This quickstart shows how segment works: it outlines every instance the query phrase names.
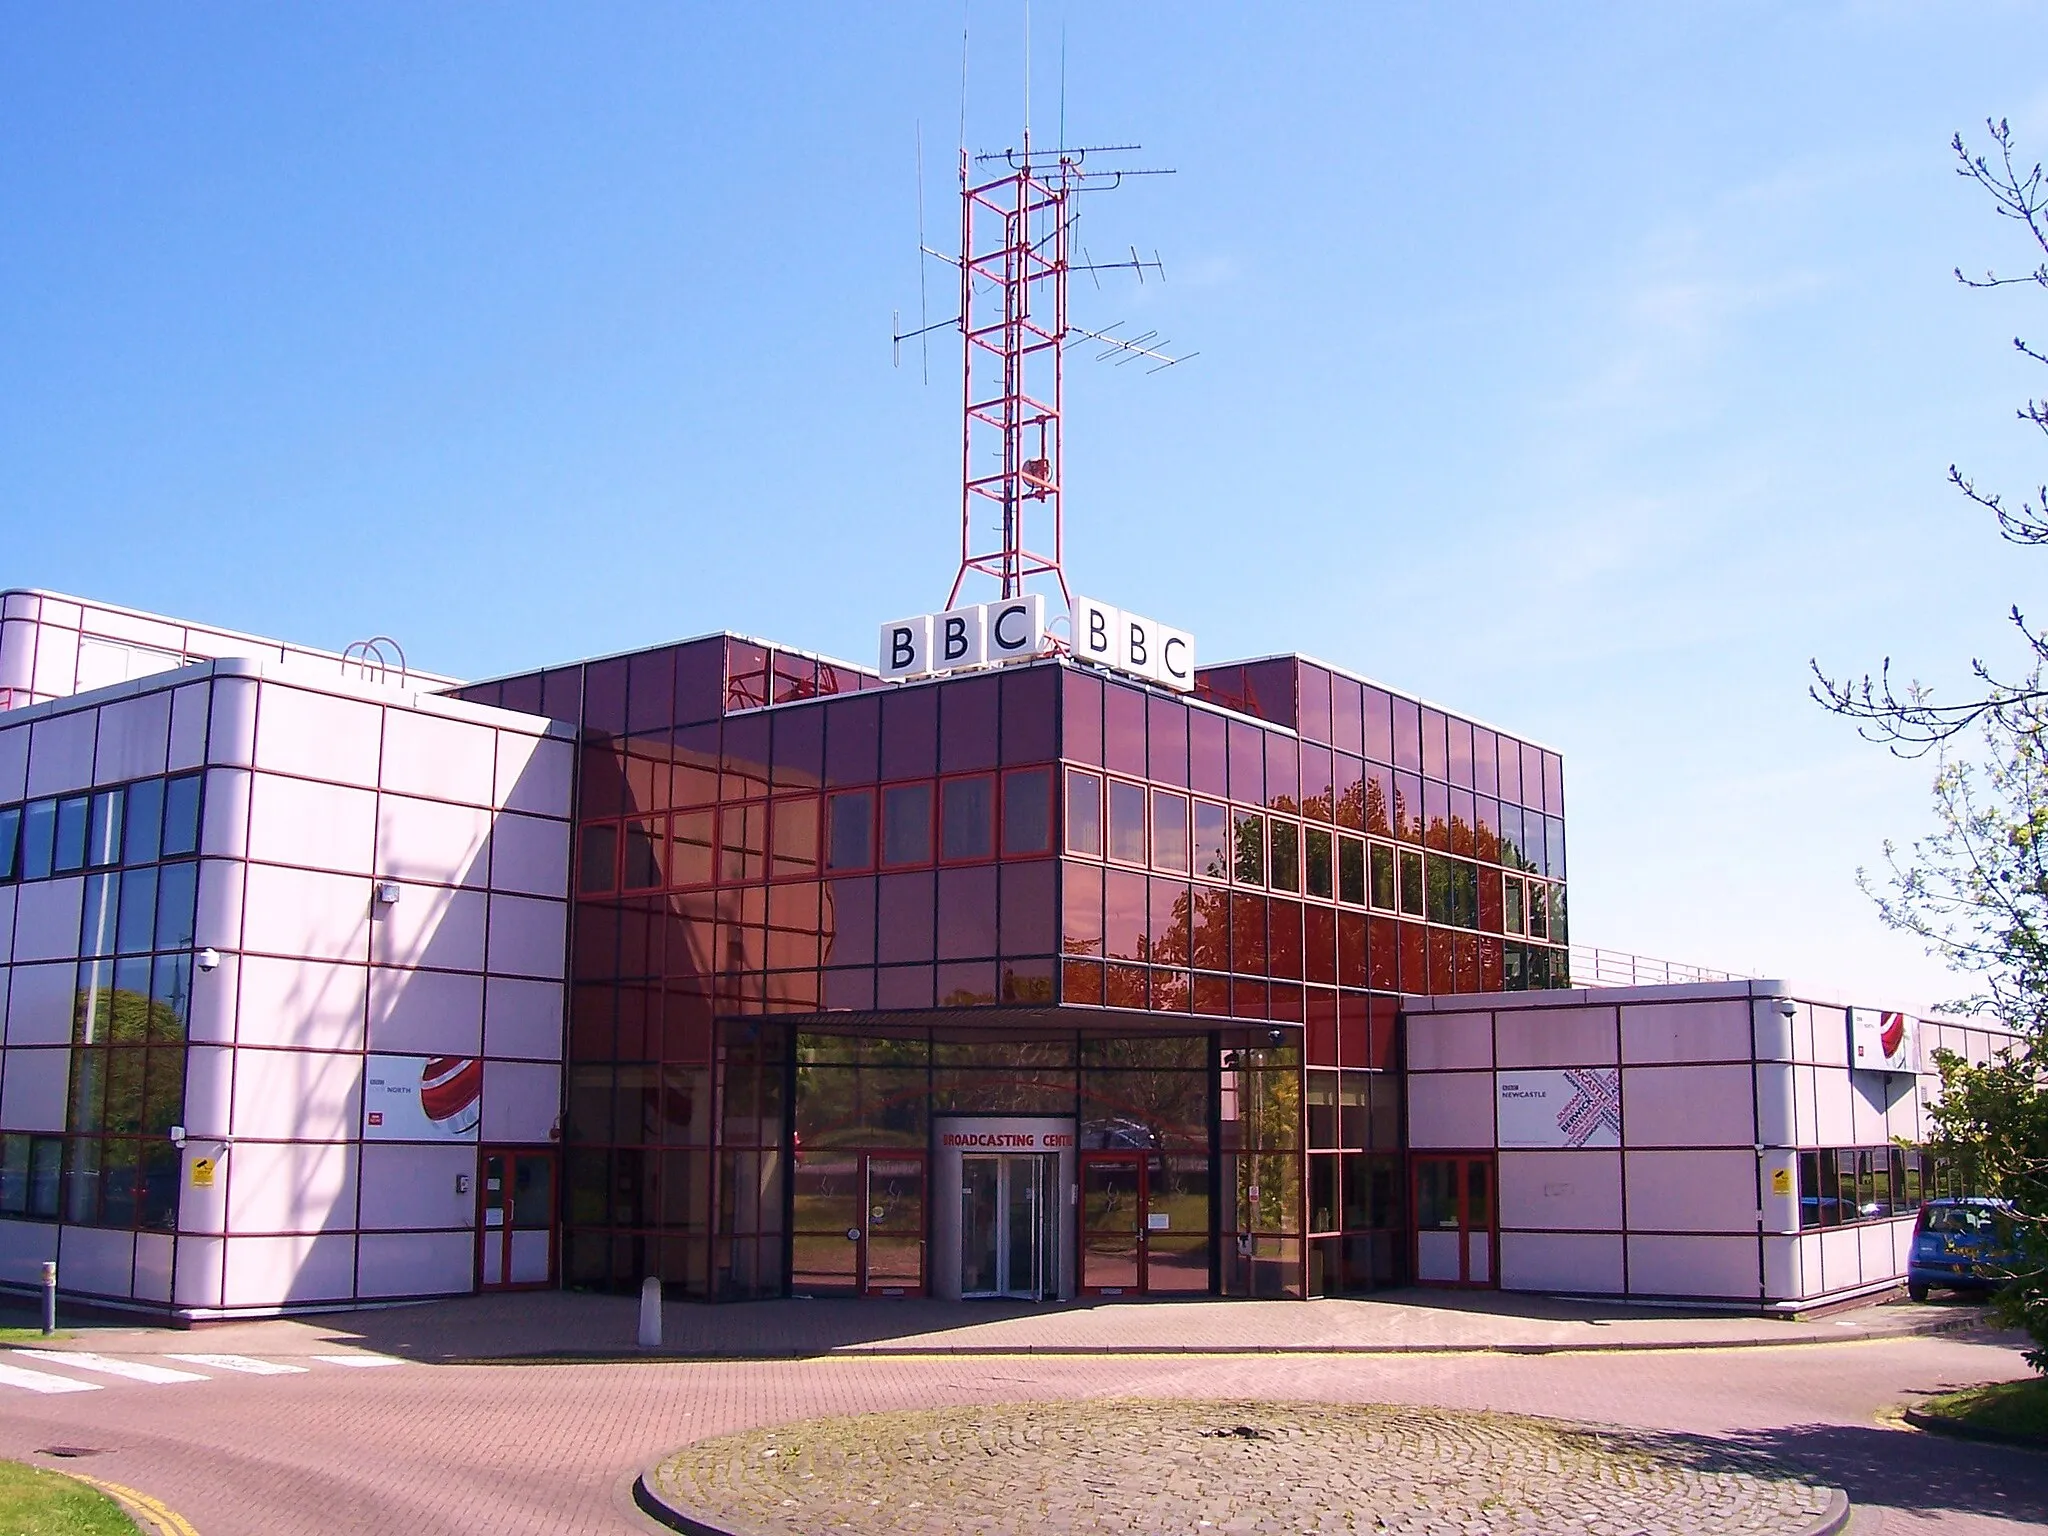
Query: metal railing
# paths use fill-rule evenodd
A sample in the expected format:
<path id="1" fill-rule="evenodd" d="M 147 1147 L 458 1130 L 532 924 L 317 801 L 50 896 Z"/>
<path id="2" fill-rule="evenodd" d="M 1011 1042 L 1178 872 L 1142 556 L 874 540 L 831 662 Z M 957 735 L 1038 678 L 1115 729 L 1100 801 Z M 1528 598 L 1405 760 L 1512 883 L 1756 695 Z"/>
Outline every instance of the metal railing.
<path id="1" fill-rule="evenodd" d="M 1571 984 L 1575 987 L 1621 987 L 1756 979 L 1748 975 L 1573 943 L 1569 948 Z"/>

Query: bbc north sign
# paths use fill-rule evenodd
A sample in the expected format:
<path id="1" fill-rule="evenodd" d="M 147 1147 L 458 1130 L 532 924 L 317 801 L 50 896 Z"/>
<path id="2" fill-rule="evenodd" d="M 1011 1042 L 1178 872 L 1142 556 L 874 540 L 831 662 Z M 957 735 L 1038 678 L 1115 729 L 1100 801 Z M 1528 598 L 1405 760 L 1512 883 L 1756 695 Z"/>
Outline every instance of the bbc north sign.
<path id="1" fill-rule="evenodd" d="M 892 622 L 880 626 L 880 674 L 898 680 L 1034 658 L 1057 649 L 1046 629 L 1043 595 L 1031 594 Z M 1193 691 L 1195 680 L 1194 640 L 1190 634 L 1088 598 L 1073 600 L 1071 653 L 1078 659 L 1126 672 L 1177 691 Z"/>

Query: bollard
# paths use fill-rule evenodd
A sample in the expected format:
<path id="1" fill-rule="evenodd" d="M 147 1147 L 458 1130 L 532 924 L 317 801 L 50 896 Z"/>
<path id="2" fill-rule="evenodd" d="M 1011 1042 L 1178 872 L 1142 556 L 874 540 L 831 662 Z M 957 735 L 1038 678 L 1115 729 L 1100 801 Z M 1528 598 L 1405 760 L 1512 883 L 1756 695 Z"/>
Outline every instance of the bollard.
<path id="1" fill-rule="evenodd" d="M 659 1278 L 650 1276 L 644 1280 L 641 1292 L 638 1331 L 638 1342 L 641 1348 L 655 1349 L 662 1346 L 662 1287 Z"/>
<path id="2" fill-rule="evenodd" d="M 42 1334 L 47 1337 L 55 1334 L 56 1325 L 57 1265 L 55 1261 L 44 1261 L 41 1266 L 42 1286 Z"/>

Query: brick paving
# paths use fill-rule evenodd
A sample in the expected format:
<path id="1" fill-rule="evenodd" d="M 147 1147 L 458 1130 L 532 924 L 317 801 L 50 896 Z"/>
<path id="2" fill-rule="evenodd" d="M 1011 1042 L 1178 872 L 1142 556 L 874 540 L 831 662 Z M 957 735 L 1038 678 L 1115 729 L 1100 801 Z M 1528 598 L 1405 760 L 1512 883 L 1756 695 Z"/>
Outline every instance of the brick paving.
<path id="1" fill-rule="evenodd" d="M 1108 1400 L 947 1408 L 808 1420 L 696 1442 L 662 1461 L 645 1480 L 660 1504 L 736 1536 L 1031 1536 L 1050 1530 L 1122 1534 L 1213 1531 L 1218 1536 L 1329 1536 L 1366 1530 L 1420 1536 L 1443 1532 L 1560 1536 L 1609 1531 L 1639 1536 L 1806 1532 L 1832 1507 L 1834 1492 L 1705 1438 L 1585 1429 L 1512 1415 L 1313 1402 Z"/>
<path id="2" fill-rule="evenodd" d="M 1846 1490 L 1857 1506 L 1853 1536 L 2007 1536 L 2048 1526 L 2048 1456 L 1948 1441 L 1900 1427 L 1884 1410 L 1956 1386 L 2025 1375 L 2014 1338 L 1979 1332 L 1916 1336 L 1837 1329 L 1838 1342 L 1797 1347 L 1562 1353 L 839 1356 L 811 1359 L 545 1364 L 434 1363 L 450 1355 L 541 1353 L 559 1343 L 548 1330 L 571 1312 L 591 1336 L 626 1337 L 632 1309 L 577 1312 L 546 1295 L 160 1336 L 163 1353 L 223 1352 L 282 1361 L 293 1337 L 303 1358 L 358 1349 L 411 1357 L 402 1368 L 238 1374 L 163 1386 L 109 1379 L 102 1390 L 47 1398 L 0 1390 L 0 1455 L 35 1460 L 38 1448 L 69 1445 L 98 1453 L 63 1465 L 151 1493 L 188 1518 L 203 1536 L 370 1536 L 374 1533 L 504 1532 L 509 1536 L 620 1536 L 647 1527 L 618 1497 L 625 1480 L 688 1442 L 815 1417 L 981 1404 L 1086 1402 L 1124 1398 L 1386 1404 L 1561 1418 L 1709 1438 Z M 1280 1329 L 1327 1304 L 1237 1303 L 1247 1330 Z M 132 1331 L 106 1330 L 76 1341 L 108 1356 L 131 1354 Z M 1180 1307 L 1103 1308 L 1142 1321 L 1146 1338 Z"/>

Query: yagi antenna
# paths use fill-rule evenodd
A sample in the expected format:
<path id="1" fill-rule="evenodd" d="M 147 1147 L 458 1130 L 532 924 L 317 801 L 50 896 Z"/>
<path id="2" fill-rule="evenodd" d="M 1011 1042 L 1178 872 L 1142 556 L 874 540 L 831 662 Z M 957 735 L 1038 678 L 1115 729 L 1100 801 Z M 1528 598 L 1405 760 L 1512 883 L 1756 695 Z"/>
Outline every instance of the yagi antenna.
<path id="1" fill-rule="evenodd" d="M 1166 278 L 1162 257 L 1144 258 L 1133 245 L 1128 258 L 1099 262 L 1073 242 L 1081 193 L 1114 190 L 1127 176 L 1172 174 L 1171 170 L 1120 163 L 1137 145 L 1068 145 L 1035 150 L 1027 127 L 1020 147 L 977 156 L 960 147 L 961 238 L 958 256 L 925 244 L 921 180 L 919 191 L 919 253 L 954 267 L 959 283 L 959 311 L 947 320 L 929 321 L 921 259 L 919 327 L 908 332 L 892 326 L 894 348 L 947 326 L 959 328 L 963 343 L 961 560 L 945 606 L 956 606 L 970 575 L 994 579 L 1004 598 L 1020 595 L 1033 578 L 1050 577 L 1071 604 L 1063 563 L 1063 381 L 1065 348 L 1076 338 L 1097 344 L 1097 361 L 1146 364 L 1148 374 L 1176 366 L 1198 354 L 1176 353 L 1156 329 L 1123 335 L 1123 320 L 1094 330 L 1069 318 L 1069 279 L 1084 270 L 1099 290 L 1103 273 L 1128 273 L 1140 282 Z"/>

